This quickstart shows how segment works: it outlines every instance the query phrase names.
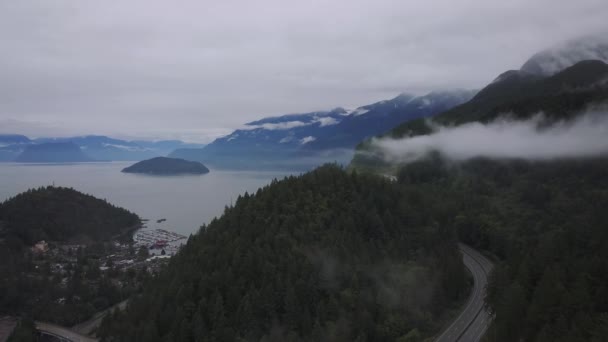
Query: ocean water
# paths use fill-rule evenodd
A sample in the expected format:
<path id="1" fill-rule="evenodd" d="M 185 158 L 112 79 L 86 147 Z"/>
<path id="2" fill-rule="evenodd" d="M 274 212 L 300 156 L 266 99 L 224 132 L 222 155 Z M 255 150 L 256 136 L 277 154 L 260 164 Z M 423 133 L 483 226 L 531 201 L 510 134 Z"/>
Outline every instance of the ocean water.
<path id="1" fill-rule="evenodd" d="M 106 200 L 113 204 L 127 209 L 137 214 L 143 219 L 148 219 L 147 226 L 153 229 L 160 228 L 186 235 L 196 232 L 201 225 L 210 222 L 213 218 L 222 214 L 224 207 L 234 202 L 239 195 L 245 192 L 255 192 L 258 188 L 268 184 L 275 178 L 280 179 L 290 174 L 298 174 L 298 171 L 234 171 L 214 170 L 204 175 L 156 176 L 121 173 L 121 169 L 133 163 L 127 162 L 111 162 L 105 163 L 55 164 L 34 164 L 0 163 L 0 202 L 30 188 L 49 185 L 65 186 Z M 161 223 L 156 223 L 160 219 L 167 219 Z"/>

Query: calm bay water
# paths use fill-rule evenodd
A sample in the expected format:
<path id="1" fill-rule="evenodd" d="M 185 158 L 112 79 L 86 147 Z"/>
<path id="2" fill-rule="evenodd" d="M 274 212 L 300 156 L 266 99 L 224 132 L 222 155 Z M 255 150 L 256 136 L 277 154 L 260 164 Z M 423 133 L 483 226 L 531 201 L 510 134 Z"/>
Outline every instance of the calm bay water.
<path id="1" fill-rule="evenodd" d="M 0 163 L 0 202 L 30 188 L 49 185 L 66 186 L 108 201 L 138 214 L 141 218 L 150 220 L 147 224 L 149 228 L 162 228 L 186 235 L 197 231 L 201 224 L 210 222 L 213 218 L 222 214 L 224 207 L 235 201 L 238 196 L 246 191 L 254 192 L 260 187 L 268 184 L 275 178 L 280 179 L 291 173 L 287 171 L 225 171 L 211 170 L 210 174 L 191 176 L 152 176 L 120 173 L 121 169 L 131 164 L 120 162 L 106 163 L 58 164 L 32 164 Z M 161 223 L 155 221 L 164 218 L 168 221 Z"/>

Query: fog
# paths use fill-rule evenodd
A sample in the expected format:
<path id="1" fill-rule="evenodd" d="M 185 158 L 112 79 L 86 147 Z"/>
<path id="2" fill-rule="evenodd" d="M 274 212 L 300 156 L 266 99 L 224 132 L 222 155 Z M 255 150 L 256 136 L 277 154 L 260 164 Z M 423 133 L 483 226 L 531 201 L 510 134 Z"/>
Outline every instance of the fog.
<path id="1" fill-rule="evenodd" d="M 432 151 L 437 151 L 448 158 L 455 160 L 464 160 L 476 157 L 503 158 L 517 158 L 533 160 L 595 156 L 608 153 L 608 111 L 597 110 L 588 112 L 574 120 L 549 123 L 541 112 L 530 120 L 520 121 L 505 117 L 486 124 L 476 122 L 453 127 L 439 126 L 434 124 L 435 132 L 428 135 L 397 139 L 382 138 L 373 140 L 371 145 L 382 151 L 385 159 L 390 162 L 407 162 L 415 160 Z"/>

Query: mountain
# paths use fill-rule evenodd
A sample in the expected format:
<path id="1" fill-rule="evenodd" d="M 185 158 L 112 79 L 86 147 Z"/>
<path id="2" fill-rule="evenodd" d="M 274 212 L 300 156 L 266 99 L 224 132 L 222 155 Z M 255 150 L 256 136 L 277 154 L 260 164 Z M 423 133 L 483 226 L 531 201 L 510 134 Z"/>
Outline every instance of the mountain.
<path id="1" fill-rule="evenodd" d="M 473 122 L 487 123 L 504 116 L 519 120 L 528 119 L 542 112 L 547 123 L 554 121 L 572 119 L 590 107 L 599 106 L 608 102 L 608 64 L 601 61 L 591 60 L 577 63 L 551 76 L 545 77 L 514 71 L 504 73 L 474 96 L 470 101 L 434 116 L 432 122 L 421 119 L 410 121 L 397 126 L 382 136 L 396 139 L 432 133 L 436 129 L 436 125 L 455 126 Z M 357 168 L 384 168 L 393 166 L 385 164 L 382 151 L 375 148 L 369 139 L 359 145 L 350 166 Z"/>
<path id="2" fill-rule="evenodd" d="M 455 90 L 440 92 L 432 92 L 423 96 L 417 96 L 402 94 L 392 99 L 360 107 L 353 111 L 339 123 L 330 127 L 329 133 L 312 141 L 305 146 L 311 149 L 354 148 L 358 143 L 367 138 L 387 131 L 397 125 L 415 119 L 429 117 L 470 100 L 477 92 L 466 90 Z"/>
<path id="3" fill-rule="evenodd" d="M 94 160 L 84 153 L 78 145 L 70 142 L 61 142 L 59 143 L 46 143 L 27 145 L 22 153 L 18 155 L 15 161 L 24 163 L 28 163 L 32 162 L 37 163 L 52 163 L 75 162 L 89 162 Z"/>
<path id="4" fill-rule="evenodd" d="M 604 62 L 608 62 L 608 35 L 604 35 L 590 36 L 572 40 L 549 49 L 539 52 L 526 61 L 520 71 L 531 74 L 543 76 L 550 76 L 571 66 L 583 60 L 600 60 Z"/>
<path id="5" fill-rule="evenodd" d="M 14 161 L 20 153 L 24 151 L 28 145 L 48 143 L 73 143 L 80 147 L 81 149 L 90 159 L 104 161 L 134 161 L 167 155 L 172 151 L 179 148 L 200 148 L 204 146 L 203 144 L 193 144 L 185 143 L 179 140 L 172 140 L 150 141 L 142 140 L 130 141 L 112 138 L 105 136 L 94 135 L 56 138 L 39 138 L 31 140 L 23 135 L 0 135 L 0 161 Z"/>
<path id="6" fill-rule="evenodd" d="M 235 205 L 227 208 L 222 216 L 203 227 L 155 278 L 146 283 L 141 294 L 132 298 L 125 311 L 116 313 L 104 320 L 98 334 L 103 341 L 206 341 L 210 335 L 214 341 L 423 341 L 441 330 L 442 310 L 452 305 L 458 306 L 469 288 L 467 276 L 452 234 L 435 226 L 437 219 L 423 216 L 441 203 L 428 203 L 419 195 L 399 187 L 380 177 L 350 174 L 336 166 L 328 165 L 298 177 L 289 177 L 258 190 L 254 195 L 245 194 L 236 199 Z"/>
<path id="7" fill-rule="evenodd" d="M 332 110 L 265 118 L 245 124 L 245 128 L 237 130 L 227 136 L 219 138 L 201 149 L 179 149 L 170 153 L 170 157 L 199 161 L 220 168 L 241 168 L 253 166 L 257 168 L 298 168 L 307 169 L 331 161 L 346 162 L 352 157 L 352 150 L 361 140 L 384 132 L 402 122 L 422 117 L 428 117 L 469 100 L 475 92 L 458 90 L 446 92 L 435 92 L 422 96 L 402 94 L 392 99 L 360 107 L 353 110 L 338 108 Z"/>
<path id="8" fill-rule="evenodd" d="M 30 143 L 31 140 L 27 137 L 23 135 L 13 134 L 0 134 L 0 145 L 5 146 L 3 145 L 12 144 L 23 144 Z"/>
<path id="9" fill-rule="evenodd" d="M 122 170 L 122 172 L 129 173 L 137 173 L 161 175 L 197 174 L 204 174 L 209 172 L 209 169 L 199 162 L 189 161 L 182 159 L 161 157 L 154 158 L 138 162 Z"/>
<path id="10" fill-rule="evenodd" d="M 78 146 L 88 155 L 93 159 L 98 160 L 116 160 L 120 161 L 129 160 L 138 160 L 158 156 L 155 152 L 149 149 L 143 147 L 133 142 L 110 138 L 105 136 L 99 136 L 92 135 L 88 136 L 84 136 L 61 138 L 42 138 L 34 140 L 37 143 L 62 142 L 70 142 Z"/>
<path id="11" fill-rule="evenodd" d="M 205 145 L 197 144 L 187 144 L 178 140 L 156 141 L 146 141 L 142 140 L 134 141 L 130 141 L 112 138 L 105 136 L 88 135 L 90 136 L 82 136 L 62 138 L 46 138 L 36 139 L 35 142 L 71 142 L 77 145 L 90 156 L 96 160 L 130 161 L 146 159 L 166 155 L 177 148 L 188 147 L 201 147 Z"/>
<path id="12" fill-rule="evenodd" d="M 28 137 L 22 135 L 10 134 L 0 134 L 0 162 L 7 161 L 12 161 L 22 152 L 26 145 L 32 143 Z"/>

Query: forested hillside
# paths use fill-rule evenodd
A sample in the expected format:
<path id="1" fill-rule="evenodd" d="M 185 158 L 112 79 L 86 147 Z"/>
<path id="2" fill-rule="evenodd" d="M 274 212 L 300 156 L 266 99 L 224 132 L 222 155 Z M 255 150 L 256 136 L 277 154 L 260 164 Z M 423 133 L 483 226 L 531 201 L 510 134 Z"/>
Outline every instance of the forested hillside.
<path id="1" fill-rule="evenodd" d="M 89 240 L 106 240 L 117 235 L 123 234 L 139 224 L 138 216 L 122 208 L 117 207 L 105 201 L 69 188 L 49 186 L 26 191 L 0 204 L 0 234 L 15 238 L 22 244 L 31 245 L 40 240 L 64 241 Z M 13 245 L 18 241 L 13 241 Z"/>
<path id="2" fill-rule="evenodd" d="M 138 226 L 140 221 L 138 216 L 124 209 L 116 207 L 104 201 L 68 188 L 49 186 L 26 191 L 0 204 L 0 315 L 10 315 L 52 322 L 69 326 L 87 319 L 94 313 L 122 300 L 135 291 L 135 272 L 130 273 L 116 268 L 111 264 L 101 264 L 100 256 L 116 252 L 115 238 L 125 235 L 125 239 L 131 239 L 127 233 Z M 47 248 L 31 249 L 32 245 L 40 240 L 48 240 Z M 106 273 L 100 270 L 100 266 L 106 266 Z M 139 278 L 146 277 L 145 272 Z"/>
<path id="3" fill-rule="evenodd" d="M 461 240 L 481 250 L 491 251 L 500 260 L 490 278 L 487 303 L 495 315 L 495 322 L 487 334 L 486 341 L 536 341 L 540 342 L 575 341 L 605 341 L 608 333 L 608 232 L 606 228 L 608 199 L 608 158 L 584 159 L 567 159 L 541 162 L 477 159 L 455 164 L 446 162 L 436 155 L 425 160 L 410 164 L 402 169 L 398 180 L 407 187 L 428 194 L 431 201 L 442 202 L 447 210 L 443 214 L 452 218 L 445 221 L 446 227 L 457 232 Z"/>
<path id="4" fill-rule="evenodd" d="M 133 299 L 125 313 L 117 313 L 103 323 L 101 336 L 106 341 L 418 341 L 439 331 L 441 315 L 467 293 L 468 281 L 456 244 L 454 233 L 443 222 L 446 217 L 434 213 L 444 211 L 442 202 L 430 201 L 428 195 L 415 189 L 402 188 L 378 176 L 350 174 L 330 164 L 299 177 L 290 177 L 261 189 L 256 194 L 239 197 L 234 206 L 227 208 L 223 216 L 202 228 L 199 234 L 191 237 L 187 245 L 170 263 L 164 272 L 147 285 L 142 295 Z"/>

